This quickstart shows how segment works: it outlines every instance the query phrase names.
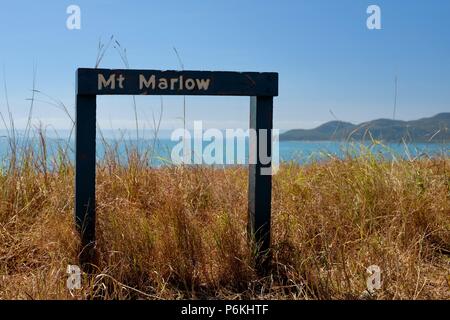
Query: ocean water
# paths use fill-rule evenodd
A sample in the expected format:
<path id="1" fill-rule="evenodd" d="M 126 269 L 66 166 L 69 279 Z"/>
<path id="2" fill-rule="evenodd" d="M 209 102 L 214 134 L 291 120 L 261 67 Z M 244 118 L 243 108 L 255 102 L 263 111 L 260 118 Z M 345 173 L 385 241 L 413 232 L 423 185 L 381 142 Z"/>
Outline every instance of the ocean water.
<path id="1" fill-rule="evenodd" d="M 280 158 L 284 161 L 298 160 L 307 162 L 313 160 L 318 160 L 333 157 L 342 158 L 356 156 L 362 153 L 369 151 L 373 154 L 379 155 L 387 159 L 397 158 L 400 159 L 411 159 L 423 157 L 450 156 L 450 143 L 394 143 L 366 143 L 326 141 L 315 142 L 293 141 L 282 141 L 280 144 Z"/>
<path id="2" fill-rule="evenodd" d="M 354 157 L 369 151 L 373 154 L 388 159 L 411 159 L 427 157 L 450 156 L 450 143 L 410 143 L 406 144 L 396 143 L 378 144 L 370 143 L 326 141 L 279 141 L 278 146 L 279 162 L 294 162 L 305 164 L 315 161 L 324 161 L 331 158 L 337 158 Z M 108 152 L 114 149 L 114 153 L 123 164 L 127 163 L 128 155 L 133 151 L 137 151 L 141 156 L 145 155 L 149 161 L 149 165 L 159 166 L 173 163 L 171 155 L 173 149 L 176 145 L 180 146 L 180 142 L 167 139 L 161 139 L 157 140 L 147 139 L 134 140 L 130 139 L 123 140 L 109 139 L 102 139 L 98 136 L 96 151 L 97 162 L 104 160 Z M 210 164 L 205 159 L 198 155 L 206 152 L 217 159 L 222 159 L 222 163 L 231 164 L 248 164 L 248 140 L 246 140 L 244 149 L 233 140 L 224 140 L 218 152 L 208 152 L 207 146 L 211 142 L 203 142 L 201 152 L 193 147 L 195 142 L 191 142 L 191 161 L 203 164 Z M 74 161 L 75 150 L 73 140 L 69 141 L 65 139 L 47 138 L 45 148 L 49 165 L 53 163 L 59 152 L 63 150 L 71 161 Z M 15 148 L 19 157 L 21 153 L 27 147 L 33 149 L 36 157 L 43 151 L 38 139 L 29 139 L 25 142 L 18 139 Z M 5 138 L 0 138 L 0 155 L 3 165 L 11 158 L 12 148 L 9 140 Z M 238 158 L 238 150 L 239 146 L 243 157 Z"/>

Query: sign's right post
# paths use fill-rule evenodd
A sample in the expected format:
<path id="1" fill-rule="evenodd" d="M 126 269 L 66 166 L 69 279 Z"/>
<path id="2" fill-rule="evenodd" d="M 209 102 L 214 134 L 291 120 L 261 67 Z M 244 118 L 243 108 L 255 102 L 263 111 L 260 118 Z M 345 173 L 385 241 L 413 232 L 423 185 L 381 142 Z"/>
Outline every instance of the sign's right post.
<path id="1" fill-rule="evenodd" d="M 250 97 L 250 132 L 254 131 L 256 138 L 251 136 L 249 142 L 250 158 L 255 161 L 249 161 L 248 202 L 248 235 L 253 246 L 252 250 L 255 255 L 255 266 L 260 275 L 269 272 L 270 260 L 271 216 L 272 174 L 272 139 L 273 117 L 273 97 L 265 96 Z"/>

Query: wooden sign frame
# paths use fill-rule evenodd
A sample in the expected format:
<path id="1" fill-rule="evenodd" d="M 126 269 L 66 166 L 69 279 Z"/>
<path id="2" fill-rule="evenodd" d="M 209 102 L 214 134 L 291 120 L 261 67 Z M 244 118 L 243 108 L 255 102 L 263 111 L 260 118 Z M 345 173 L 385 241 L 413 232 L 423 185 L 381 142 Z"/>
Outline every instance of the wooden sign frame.
<path id="1" fill-rule="evenodd" d="M 256 140 L 250 140 L 250 150 L 255 150 L 259 156 L 261 147 L 259 141 L 260 129 L 266 129 L 268 138 L 272 136 L 273 122 L 273 97 L 278 96 L 278 73 L 234 72 L 140 70 L 119 69 L 97 69 L 79 68 L 76 74 L 76 147 L 75 170 L 75 224 L 81 236 L 80 264 L 85 269 L 95 261 L 95 238 L 96 220 L 95 199 L 96 125 L 96 95 L 201 95 L 250 96 L 250 128 L 256 131 Z M 263 168 L 271 168 L 271 161 L 266 164 L 260 163 L 260 157 L 256 156 L 256 164 L 249 164 L 248 205 L 248 233 L 252 243 L 256 243 L 256 265 L 258 270 L 266 269 L 269 255 L 270 241 L 272 175 L 261 174 Z M 271 159 L 272 142 L 271 137 L 266 143 L 267 154 Z"/>

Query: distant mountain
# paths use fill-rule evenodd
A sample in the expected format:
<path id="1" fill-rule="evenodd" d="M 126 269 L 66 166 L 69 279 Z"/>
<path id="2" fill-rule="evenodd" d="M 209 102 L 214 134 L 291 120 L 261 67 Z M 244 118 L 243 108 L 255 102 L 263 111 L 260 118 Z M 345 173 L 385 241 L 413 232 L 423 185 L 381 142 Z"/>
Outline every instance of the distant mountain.
<path id="1" fill-rule="evenodd" d="M 356 125 L 348 122 L 336 121 L 328 122 L 314 129 L 297 129 L 288 131 L 280 135 L 280 140 L 289 141 L 311 141 L 334 140 L 369 140 L 374 139 L 389 142 L 450 142 L 450 113 L 441 113 L 433 117 L 410 121 L 405 121 L 385 119 L 379 119 L 363 123 Z"/>

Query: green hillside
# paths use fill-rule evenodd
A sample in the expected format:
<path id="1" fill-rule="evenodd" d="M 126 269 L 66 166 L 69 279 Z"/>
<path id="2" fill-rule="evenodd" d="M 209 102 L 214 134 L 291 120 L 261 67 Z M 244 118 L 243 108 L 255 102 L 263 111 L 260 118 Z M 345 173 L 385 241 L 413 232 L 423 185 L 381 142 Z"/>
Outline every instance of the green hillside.
<path id="1" fill-rule="evenodd" d="M 311 141 L 334 140 L 368 140 L 373 139 L 391 142 L 400 142 L 404 141 L 409 142 L 450 142 L 450 113 L 442 113 L 433 117 L 410 121 L 406 121 L 385 119 L 379 119 L 355 125 L 351 123 L 339 121 L 334 121 L 328 122 L 314 129 L 297 129 L 288 131 L 280 135 L 280 140 L 289 141 Z"/>

